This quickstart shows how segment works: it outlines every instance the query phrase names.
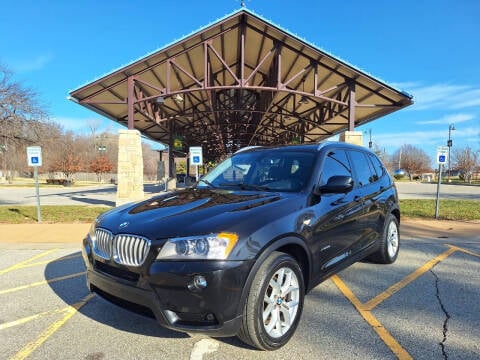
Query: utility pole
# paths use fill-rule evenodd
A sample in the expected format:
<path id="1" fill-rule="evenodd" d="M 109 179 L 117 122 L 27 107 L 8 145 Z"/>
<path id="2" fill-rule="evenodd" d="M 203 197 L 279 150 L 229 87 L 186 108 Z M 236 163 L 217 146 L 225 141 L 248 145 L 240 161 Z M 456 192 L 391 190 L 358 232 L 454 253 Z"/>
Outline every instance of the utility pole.
<path id="1" fill-rule="evenodd" d="M 398 169 L 401 169 L 401 162 L 402 150 L 402 146 L 399 150 L 398 166 Z"/>
<path id="2" fill-rule="evenodd" d="M 449 127 L 449 134 L 447 143 L 448 149 L 448 166 L 447 181 L 450 182 L 450 173 L 451 169 L 450 166 L 451 162 L 450 159 L 450 155 L 452 144 L 451 135 L 451 131 L 457 130 L 456 129 L 454 125 L 455 124 L 450 124 Z"/>

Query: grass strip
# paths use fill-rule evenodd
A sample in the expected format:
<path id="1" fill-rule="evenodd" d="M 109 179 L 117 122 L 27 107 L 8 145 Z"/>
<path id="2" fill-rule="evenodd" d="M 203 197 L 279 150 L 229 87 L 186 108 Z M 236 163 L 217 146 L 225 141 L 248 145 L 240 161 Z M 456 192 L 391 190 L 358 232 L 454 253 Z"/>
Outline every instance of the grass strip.
<path id="1" fill-rule="evenodd" d="M 74 205 L 64 206 L 46 205 L 41 207 L 42 222 L 51 223 L 60 223 L 91 222 L 100 214 L 111 208 L 104 206 L 86 206 Z M 439 209 L 439 219 L 448 220 L 458 220 L 465 221 L 480 220 L 480 201 L 470 200 L 453 200 L 441 199 Z M 37 222 L 37 211 L 35 206 L 27 206 L 5 205 L 0 207 L 0 223 L 10 223 L 14 224 L 27 223 L 33 223 Z M 401 212 L 403 216 L 415 218 L 428 218 L 433 219 L 435 214 L 435 200 L 431 199 L 406 199 L 400 201 Z"/>
<path id="2" fill-rule="evenodd" d="M 70 205 L 66 206 L 46 205 L 41 207 L 41 212 L 42 222 L 47 223 L 77 223 L 91 222 L 100 214 L 110 209 L 110 207 L 102 206 L 88 206 Z M 33 223 L 37 222 L 37 210 L 36 206 L 27 206 L 5 205 L 0 207 L 0 223 L 9 223 L 14 224 L 29 223 Z"/>
<path id="3" fill-rule="evenodd" d="M 446 220 L 469 221 L 476 220 L 480 220 L 480 201 L 472 200 L 460 200 L 440 199 L 439 210 L 439 219 Z M 433 219 L 435 216 L 435 212 L 436 204 L 434 199 L 405 199 L 400 201 L 401 214 L 406 217 L 427 218 Z"/>

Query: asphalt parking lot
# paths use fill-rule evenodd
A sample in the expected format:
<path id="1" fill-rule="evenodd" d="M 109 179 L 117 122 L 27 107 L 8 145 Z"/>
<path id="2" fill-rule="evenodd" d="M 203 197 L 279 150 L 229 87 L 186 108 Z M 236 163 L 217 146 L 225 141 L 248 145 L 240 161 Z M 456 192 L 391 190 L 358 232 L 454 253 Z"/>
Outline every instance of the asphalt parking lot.
<path id="1" fill-rule="evenodd" d="M 163 329 L 152 320 L 119 308 L 88 292 L 85 285 L 84 269 L 78 245 L 87 225 L 77 226 L 66 242 L 50 242 L 30 243 L 31 235 L 19 240 L 13 239 L 20 233 L 14 225 L 0 225 L 0 348 L 1 359 L 195 359 L 326 359 L 480 359 L 480 245 L 479 224 L 408 221 L 402 225 L 402 247 L 397 263 L 389 266 L 359 262 L 315 288 L 306 298 L 304 313 L 297 332 L 287 345 L 274 353 L 261 352 L 244 345 L 235 338 L 215 339 L 200 335 L 190 335 Z M 68 232 L 68 226 L 46 225 L 32 225 L 31 233 L 47 235 L 49 226 Z"/>

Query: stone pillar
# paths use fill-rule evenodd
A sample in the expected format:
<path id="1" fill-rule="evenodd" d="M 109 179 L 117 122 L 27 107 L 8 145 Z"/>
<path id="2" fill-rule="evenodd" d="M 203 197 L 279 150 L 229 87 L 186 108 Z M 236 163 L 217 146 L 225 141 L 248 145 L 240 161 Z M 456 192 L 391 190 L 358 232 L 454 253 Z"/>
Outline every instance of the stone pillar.
<path id="1" fill-rule="evenodd" d="M 116 206 L 118 206 L 130 202 L 144 199 L 143 174 L 143 162 L 140 131 L 136 130 L 119 130 L 118 161 L 117 187 Z"/>
<path id="2" fill-rule="evenodd" d="M 361 131 L 345 131 L 344 133 L 340 134 L 339 140 L 343 142 L 349 143 L 357 145 L 363 146 L 363 135 Z"/>

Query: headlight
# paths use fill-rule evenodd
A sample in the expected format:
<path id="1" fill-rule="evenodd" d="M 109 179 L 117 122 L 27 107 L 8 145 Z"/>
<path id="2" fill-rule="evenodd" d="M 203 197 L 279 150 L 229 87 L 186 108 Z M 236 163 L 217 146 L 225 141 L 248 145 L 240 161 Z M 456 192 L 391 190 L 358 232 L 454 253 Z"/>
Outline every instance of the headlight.
<path id="1" fill-rule="evenodd" d="M 238 235 L 231 233 L 220 233 L 201 236 L 169 239 L 162 248 L 157 258 L 158 259 L 166 260 L 177 259 L 200 259 L 225 260 L 231 252 L 238 239 Z"/>

